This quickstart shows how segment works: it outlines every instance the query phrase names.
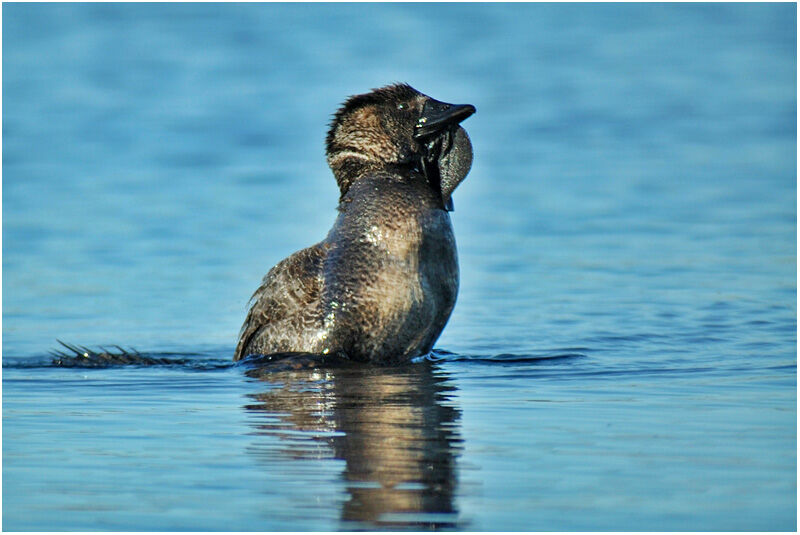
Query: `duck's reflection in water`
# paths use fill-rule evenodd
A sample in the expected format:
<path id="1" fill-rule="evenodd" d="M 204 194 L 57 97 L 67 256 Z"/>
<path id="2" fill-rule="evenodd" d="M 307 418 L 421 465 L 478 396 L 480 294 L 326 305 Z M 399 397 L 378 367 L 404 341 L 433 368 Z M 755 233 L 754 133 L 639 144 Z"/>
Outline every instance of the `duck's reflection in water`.
<path id="1" fill-rule="evenodd" d="M 347 462 L 343 475 L 349 497 L 343 505 L 341 515 L 345 529 L 364 527 L 449 528 L 461 527 L 454 504 L 456 482 L 455 461 L 460 441 L 457 424 L 461 413 L 451 402 L 451 393 L 456 389 L 443 373 L 427 362 L 400 367 L 346 366 L 324 369 L 279 370 L 255 369 L 247 373 L 272 385 L 266 392 L 252 395 L 255 402 L 246 408 L 272 417 L 256 419 L 253 424 L 259 434 L 287 437 L 287 428 L 317 436 L 316 440 L 330 446 L 333 457 Z M 292 451 L 291 446 L 287 452 L 294 458 L 308 455 L 308 447 Z M 297 443 L 287 439 L 286 444 Z"/>

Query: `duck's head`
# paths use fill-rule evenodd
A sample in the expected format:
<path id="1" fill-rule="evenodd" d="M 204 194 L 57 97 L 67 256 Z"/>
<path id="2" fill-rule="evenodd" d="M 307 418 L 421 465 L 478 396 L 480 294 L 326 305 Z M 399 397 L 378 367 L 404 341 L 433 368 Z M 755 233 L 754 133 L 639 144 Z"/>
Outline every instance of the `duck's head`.
<path id="1" fill-rule="evenodd" d="M 442 200 L 442 207 L 452 209 L 451 193 L 468 174 L 472 161 L 472 150 L 469 137 L 459 123 L 475 112 L 474 106 L 448 104 L 433 99 L 404 84 L 395 84 L 349 98 L 334 116 L 326 141 L 328 162 L 336 178 L 343 197 L 353 182 L 369 172 L 393 166 L 412 168 L 425 175 L 430 185 Z"/>

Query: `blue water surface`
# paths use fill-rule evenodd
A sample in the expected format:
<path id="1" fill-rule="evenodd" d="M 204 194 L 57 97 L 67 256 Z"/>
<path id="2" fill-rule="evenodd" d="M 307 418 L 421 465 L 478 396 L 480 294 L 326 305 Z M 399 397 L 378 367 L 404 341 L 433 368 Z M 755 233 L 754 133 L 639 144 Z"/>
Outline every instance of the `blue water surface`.
<path id="1" fill-rule="evenodd" d="M 3 530 L 332 530 L 347 529 L 590 530 L 796 530 L 796 5 L 779 4 L 5 4 L 3 14 L 2 314 L 3 384 Z M 346 96 L 401 80 L 440 100 L 473 103 L 478 113 L 464 123 L 476 149 L 473 170 L 456 192 L 453 217 L 462 272 L 459 301 L 431 361 L 397 368 L 285 369 L 264 373 L 228 366 L 249 297 L 266 271 L 283 257 L 322 238 L 334 220 L 338 192 L 324 157 L 323 142 L 330 116 Z M 47 353 L 58 339 L 95 347 L 116 344 L 185 361 L 181 364 L 83 369 L 51 367 Z"/>

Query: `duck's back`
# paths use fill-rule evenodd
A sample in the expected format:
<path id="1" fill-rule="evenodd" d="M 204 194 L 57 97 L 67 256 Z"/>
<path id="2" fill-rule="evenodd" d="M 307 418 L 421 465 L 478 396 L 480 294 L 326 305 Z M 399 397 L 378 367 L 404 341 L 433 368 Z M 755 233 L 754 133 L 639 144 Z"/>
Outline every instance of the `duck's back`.
<path id="1" fill-rule="evenodd" d="M 251 298 L 252 304 L 241 330 L 234 357 L 236 361 L 250 354 L 268 354 L 300 351 L 313 353 L 320 350 L 318 333 L 322 327 L 320 300 L 323 286 L 322 267 L 328 246 L 323 242 L 297 252 L 280 262 L 269 271 Z"/>

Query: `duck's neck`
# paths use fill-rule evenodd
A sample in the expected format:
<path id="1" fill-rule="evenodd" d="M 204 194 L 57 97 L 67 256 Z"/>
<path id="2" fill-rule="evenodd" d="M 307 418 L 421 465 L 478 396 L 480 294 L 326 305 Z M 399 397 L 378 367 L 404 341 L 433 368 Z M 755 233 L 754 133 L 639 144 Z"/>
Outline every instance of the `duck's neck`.
<path id="1" fill-rule="evenodd" d="M 329 164 L 333 172 L 340 190 L 340 201 L 342 200 L 355 182 L 369 175 L 373 175 L 377 173 L 384 173 L 401 176 L 405 173 L 415 170 L 414 166 L 410 164 L 389 163 L 376 161 L 356 152 L 343 151 L 328 159 Z"/>

